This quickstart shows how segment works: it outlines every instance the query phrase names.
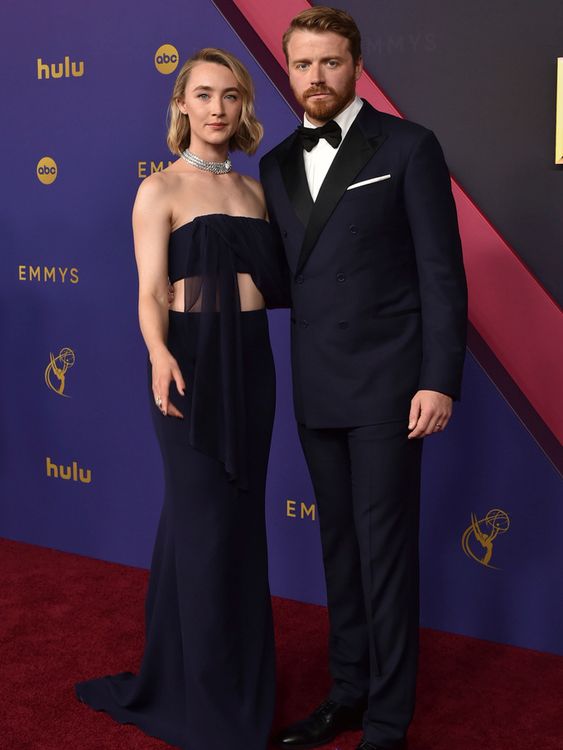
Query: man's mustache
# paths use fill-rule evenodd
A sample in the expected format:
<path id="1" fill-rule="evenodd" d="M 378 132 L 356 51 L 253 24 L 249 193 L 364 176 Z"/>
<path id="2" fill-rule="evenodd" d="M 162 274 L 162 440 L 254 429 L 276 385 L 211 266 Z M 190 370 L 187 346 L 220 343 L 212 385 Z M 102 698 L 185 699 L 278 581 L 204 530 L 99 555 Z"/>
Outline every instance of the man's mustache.
<path id="1" fill-rule="evenodd" d="M 335 92 L 331 89 L 324 89 L 317 88 L 313 89 L 309 89 L 304 92 L 304 97 L 309 97 L 316 94 L 334 94 Z"/>

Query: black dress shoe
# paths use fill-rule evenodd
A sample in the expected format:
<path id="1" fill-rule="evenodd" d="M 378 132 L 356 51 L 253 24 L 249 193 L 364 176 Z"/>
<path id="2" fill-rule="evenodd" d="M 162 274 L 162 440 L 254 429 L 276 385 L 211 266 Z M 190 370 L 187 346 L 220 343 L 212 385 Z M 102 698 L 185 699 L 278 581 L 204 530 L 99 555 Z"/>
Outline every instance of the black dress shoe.
<path id="1" fill-rule="evenodd" d="M 335 702 L 329 699 L 325 701 L 307 718 L 282 730 L 274 740 L 279 748 L 290 748 L 294 750 L 305 750 L 323 745 L 330 742 L 339 734 L 344 731 L 361 729 L 363 714 L 366 707 L 348 707 Z"/>
<path id="2" fill-rule="evenodd" d="M 357 747 L 356 750 L 407 750 L 406 740 L 401 741 L 390 746 L 385 746 L 385 747 L 371 743 L 363 739 Z"/>

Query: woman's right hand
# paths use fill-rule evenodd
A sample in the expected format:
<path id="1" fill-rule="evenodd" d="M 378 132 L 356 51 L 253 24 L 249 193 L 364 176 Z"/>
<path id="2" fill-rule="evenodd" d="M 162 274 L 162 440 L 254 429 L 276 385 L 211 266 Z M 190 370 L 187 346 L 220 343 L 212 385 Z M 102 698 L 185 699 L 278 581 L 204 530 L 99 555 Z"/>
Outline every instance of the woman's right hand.
<path id="1" fill-rule="evenodd" d="M 182 419 L 185 417 L 169 399 L 170 382 L 174 381 L 178 391 L 183 397 L 185 394 L 185 382 L 177 362 L 167 349 L 165 349 L 155 354 L 150 357 L 152 366 L 152 390 L 156 405 L 164 415 L 174 416 Z"/>

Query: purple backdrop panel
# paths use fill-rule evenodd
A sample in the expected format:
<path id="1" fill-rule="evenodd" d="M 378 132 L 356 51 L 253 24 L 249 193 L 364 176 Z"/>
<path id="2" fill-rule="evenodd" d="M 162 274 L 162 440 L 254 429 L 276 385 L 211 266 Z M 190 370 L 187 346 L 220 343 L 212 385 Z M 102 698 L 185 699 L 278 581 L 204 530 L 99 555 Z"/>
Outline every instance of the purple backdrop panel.
<path id="1" fill-rule="evenodd" d="M 4 197 L 0 219 L 4 252 L 2 337 L 13 364 L 1 372 L 3 399 L 1 431 L 2 499 L 0 533 L 10 537 L 142 566 L 148 565 L 163 492 L 161 462 L 148 413 L 146 355 L 136 319 L 136 278 L 130 224 L 131 207 L 141 177 L 172 157 L 165 147 L 165 113 L 175 75 L 161 72 L 155 65 L 155 53 L 164 44 L 174 45 L 181 61 L 202 46 L 222 46 L 240 56 L 249 67 L 257 88 L 258 113 L 269 134 L 261 153 L 280 139 L 293 124 L 292 114 L 211 2 L 188 3 L 162 2 L 77 4 L 63 1 L 55 5 L 24 1 L 3 7 L 1 56 L 7 74 L 2 132 L 10 189 Z M 57 179 L 46 185 L 35 176 L 38 164 L 46 155 L 54 160 Z M 236 153 L 236 168 L 257 176 L 258 161 Z M 278 379 L 288 380 L 288 354 L 278 346 Z"/>
<path id="2" fill-rule="evenodd" d="M 563 654 L 563 548 L 559 542 L 563 519 L 563 499 L 561 478 L 530 435 L 473 358 L 469 355 L 465 370 L 464 398 L 456 407 L 455 417 L 447 432 L 426 442 L 423 477 L 421 544 L 422 580 L 422 623 L 427 626 Z"/>
<path id="3" fill-rule="evenodd" d="M 140 178 L 170 158 L 165 146 L 165 112 L 175 74 L 157 70 L 154 54 L 165 44 L 172 45 L 182 61 L 200 46 L 221 46 L 235 53 L 248 65 L 257 87 L 258 114 L 267 131 L 258 157 L 293 130 L 297 119 L 209 0 L 188 3 L 162 2 L 76 4 L 64 1 L 54 5 L 26 1 L 3 4 L 0 53 L 5 79 L 5 115 L 1 123 L 7 189 L 0 211 L 3 256 L 1 334 L 6 357 L 0 380 L 3 397 L 0 425 L 2 491 L 0 535 L 140 566 L 148 566 L 163 491 L 161 463 L 149 418 L 145 351 L 136 319 L 136 279 L 130 225 L 131 207 Z M 557 533 L 563 525 L 561 479 L 475 361 L 468 358 L 463 399 L 446 434 L 432 438 L 425 447 L 421 545 L 424 625 L 563 653 L 562 552 Z M 297 437 L 291 407 L 287 310 L 269 315 L 279 388 L 267 497 L 272 592 L 306 601 L 325 601 L 316 507 Z M 236 168 L 256 176 L 258 159 L 235 155 Z M 174 67 L 173 49 L 162 50 L 160 68 Z"/>

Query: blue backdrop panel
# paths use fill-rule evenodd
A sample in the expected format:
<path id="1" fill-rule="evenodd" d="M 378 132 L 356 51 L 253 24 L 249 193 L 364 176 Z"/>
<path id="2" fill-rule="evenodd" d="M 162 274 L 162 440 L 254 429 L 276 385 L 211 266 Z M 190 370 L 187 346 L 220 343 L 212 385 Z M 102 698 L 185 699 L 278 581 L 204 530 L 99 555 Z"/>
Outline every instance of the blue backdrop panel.
<path id="1" fill-rule="evenodd" d="M 209 0 L 80 4 L 65 2 L 50 5 L 28 1 L 3 4 L 0 52 L 5 79 L 5 115 L 1 123 L 6 188 L 0 210 L 3 258 L 1 334 L 5 352 L 0 384 L 3 396 L 0 422 L 2 493 L 0 535 L 139 566 L 148 566 L 163 491 L 160 459 L 149 418 L 146 355 L 136 319 L 136 280 L 130 224 L 131 207 L 140 178 L 171 157 L 165 146 L 165 112 L 175 73 L 165 74 L 155 67 L 155 52 L 164 44 L 174 45 L 182 61 L 201 46 L 221 46 L 237 54 L 248 66 L 257 86 L 258 114 L 267 132 L 257 158 L 234 155 L 236 168 L 257 177 L 258 157 L 294 129 L 295 116 Z M 563 653 L 563 550 L 558 539 L 563 523 L 562 486 L 558 475 L 471 356 L 466 365 L 464 397 L 447 432 L 426 442 L 421 542 L 424 625 Z M 314 497 L 296 436 L 291 404 L 287 311 L 269 314 L 278 376 L 278 406 L 267 492 L 272 592 L 306 601 L 323 602 L 325 595 Z M 56 179 L 49 185 L 40 181 L 35 170 L 44 156 L 56 163 Z"/>

